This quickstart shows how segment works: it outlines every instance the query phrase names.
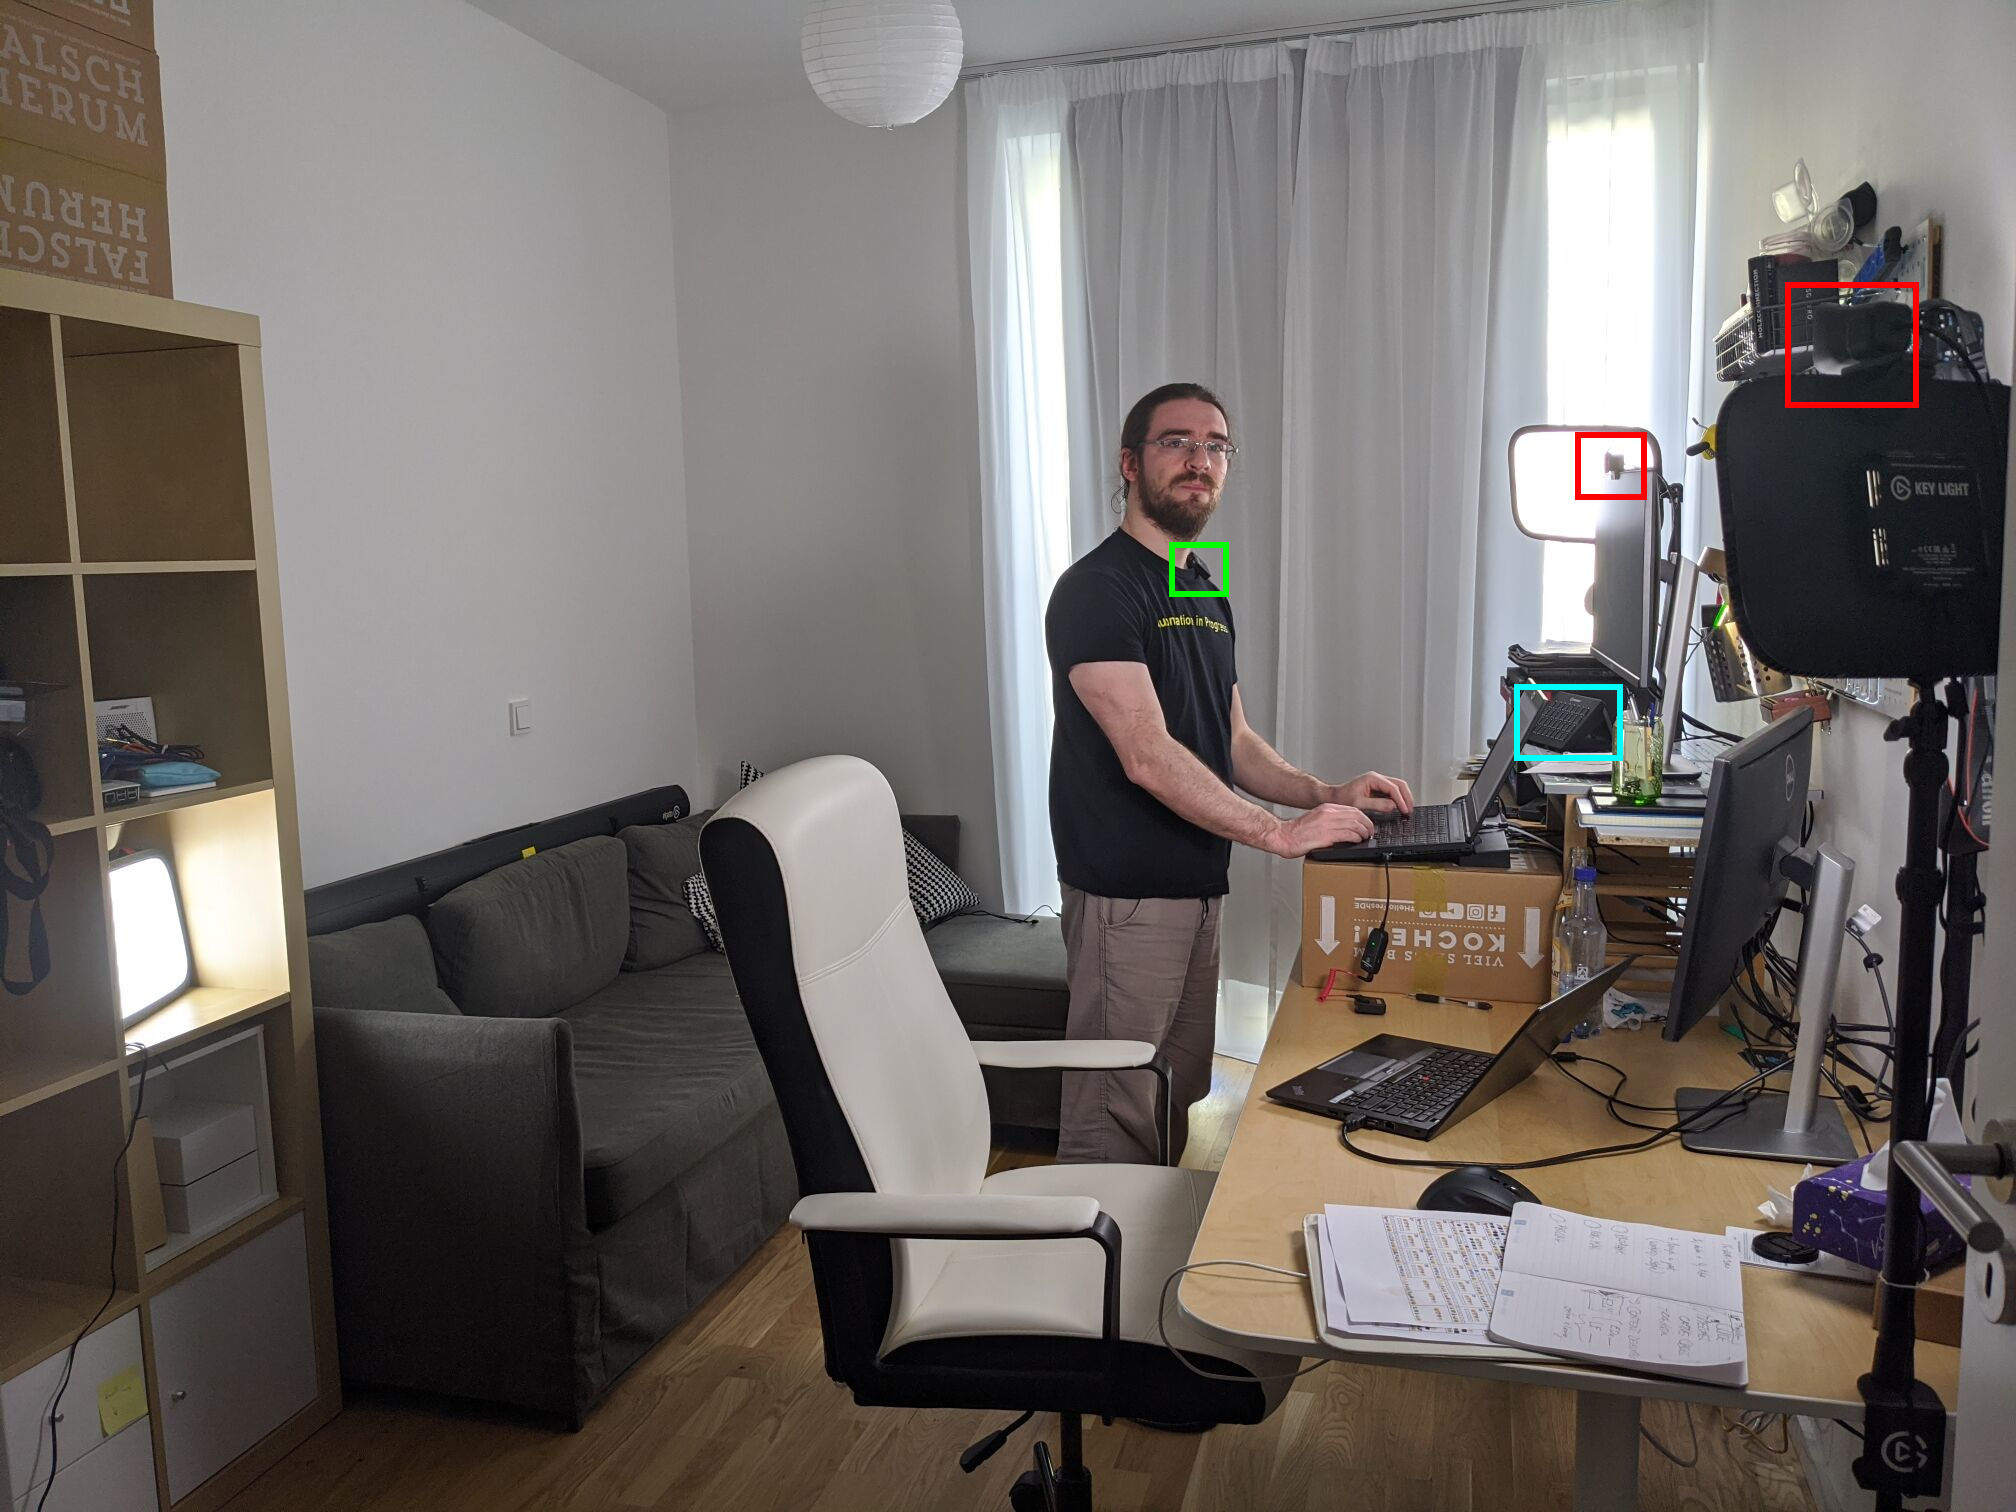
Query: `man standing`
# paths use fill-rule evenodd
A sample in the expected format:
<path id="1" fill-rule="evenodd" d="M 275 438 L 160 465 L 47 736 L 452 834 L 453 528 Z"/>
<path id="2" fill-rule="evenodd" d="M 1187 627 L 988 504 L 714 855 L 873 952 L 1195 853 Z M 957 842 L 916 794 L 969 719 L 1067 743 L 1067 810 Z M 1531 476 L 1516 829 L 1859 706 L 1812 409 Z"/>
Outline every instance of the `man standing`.
<path id="1" fill-rule="evenodd" d="M 1173 1161 L 1187 1142 L 1187 1109 L 1209 1092 L 1218 978 L 1220 912 L 1233 840 L 1288 858 L 1371 834 L 1366 811 L 1411 810 L 1408 784 L 1373 772 L 1334 786 L 1295 769 L 1246 723 L 1238 693 L 1230 602 L 1224 597 L 1171 597 L 1172 543 L 1196 540 L 1215 512 L 1235 449 L 1223 405 L 1202 385 L 1172 383 L 1149 392 L 1128 412 L 1119 442 L 1126 511 L 1119 529 L 1060 576 L 1045 617 L 1055 713 L 1049 795 L 1071 990 L 1068 1037 L 1136 1039 L 1156 1044 L 1172 1069 Z M 1155 1162 L 1157 1149 L 1153 1078 L 1138 1070 L 1065 1074 L 1059 1161 Z M 1173 568 L 1178 591 L 1218 591 L 1196 554 L 1185 550 Z M 1262 800 L 1308 810 L 1287 822 L 1235 793 L 1234 784 Z"/>

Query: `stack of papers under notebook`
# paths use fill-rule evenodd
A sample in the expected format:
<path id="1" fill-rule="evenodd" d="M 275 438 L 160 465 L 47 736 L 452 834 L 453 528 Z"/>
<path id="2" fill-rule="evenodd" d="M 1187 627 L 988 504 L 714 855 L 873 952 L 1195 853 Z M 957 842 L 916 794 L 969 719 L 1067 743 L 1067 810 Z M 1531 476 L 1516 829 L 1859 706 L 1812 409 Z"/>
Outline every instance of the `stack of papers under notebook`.
<path id="1" fill-rule="evenodd" d="M 1486 1215 L 1332 1206 L 1312 1222 L 1311 1263 L 1320 1269 L 1319 1314 L 1325 1332 L 1348 1340 L 1390 1340 L 1448 1348 L 1507 1346 L 1641 1372 L 1738 1386 L 1748 1383 L 1739 1247 L 1729 1237 L 1591 1217 L 1522 1202 L 1509 1219 Z"/>

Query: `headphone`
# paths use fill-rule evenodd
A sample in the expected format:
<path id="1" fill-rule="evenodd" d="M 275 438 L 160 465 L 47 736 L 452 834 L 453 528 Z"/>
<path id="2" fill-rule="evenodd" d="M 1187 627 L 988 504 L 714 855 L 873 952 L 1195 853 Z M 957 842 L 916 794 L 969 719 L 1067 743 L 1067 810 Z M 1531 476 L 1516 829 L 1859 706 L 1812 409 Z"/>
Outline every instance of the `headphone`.
<path id="1" fill-rule="evenodd" d="M 15 738 L 0 736 L 0 985 L 9 995 L 24 996 L 46 979 L 50 969 L 48 942 L 40 898 L 48 886 L 53 858 L 53 837 L 46 826 L 30 817 L 42 802 L 42 786 L 28 750 Z M 27 949 L 29 976 L 21 980 L 5 974 L 9 929 L 9 897 L 31 904 Z"/>

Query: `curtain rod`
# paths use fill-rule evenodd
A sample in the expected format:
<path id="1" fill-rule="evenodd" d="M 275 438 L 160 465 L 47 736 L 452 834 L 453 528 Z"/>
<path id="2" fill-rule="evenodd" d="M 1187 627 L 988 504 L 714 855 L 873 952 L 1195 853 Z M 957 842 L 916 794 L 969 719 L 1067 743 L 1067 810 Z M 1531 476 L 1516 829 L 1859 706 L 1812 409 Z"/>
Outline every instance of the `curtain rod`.
<path id="1" fill-rule="evenodd" d="M 1437 20 L 1449 20 L 1482 14 L 1547 9 L 1569 9 L 1606 0 L 1484 0 L 1480 3 L 1460 3 L 1385 13 L 1334 26 L 1305 26 L 1202 37 L 1123 48 L 1098 50 L 972 65 L 961 69 L 959 77 L 965 79 L 1048 67 L 1105 62 L 1170 53 L 1275 41 L 1297 44 L 1321 38 L 1373 31 Z"/>

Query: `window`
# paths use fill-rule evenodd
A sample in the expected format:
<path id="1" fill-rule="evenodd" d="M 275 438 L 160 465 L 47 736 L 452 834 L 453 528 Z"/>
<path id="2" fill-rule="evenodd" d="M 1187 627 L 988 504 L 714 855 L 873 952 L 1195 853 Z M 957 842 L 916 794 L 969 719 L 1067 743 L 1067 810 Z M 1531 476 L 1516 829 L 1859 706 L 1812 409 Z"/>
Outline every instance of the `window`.
<path id="1" fill-rule="evenodd" d="M 1653 418 L 1655 176 L 1653 116 L 1648 107 L 1619 99 L 1616 90 L 1579 79 L 1550 81 L 1548 88 L 1547 198 L 1548 250 L 1547 421 L 1649 427 Z M 1586 601 L 1594 573 L 1593 546 L 1549 541 L 1544 547 L 1541 604 L 1541 639 L 1587 644 L 1594 629 Z"/>

